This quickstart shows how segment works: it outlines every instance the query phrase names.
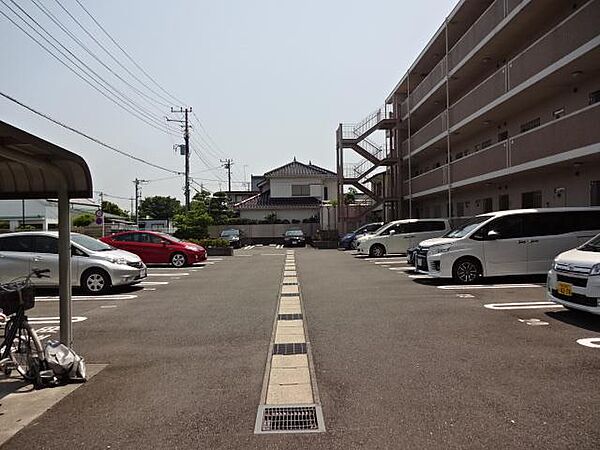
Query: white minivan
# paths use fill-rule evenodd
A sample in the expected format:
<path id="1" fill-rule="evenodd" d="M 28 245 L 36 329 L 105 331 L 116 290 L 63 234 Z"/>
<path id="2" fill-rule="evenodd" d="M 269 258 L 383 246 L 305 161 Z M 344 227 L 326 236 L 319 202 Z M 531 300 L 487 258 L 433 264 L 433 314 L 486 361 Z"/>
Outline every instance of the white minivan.
<path id="1" fill-rule="evenodd" d="M 373 257 L 381 257 L 388 253 L 395 254 L 406 254 L 408 249 L 414 247 L 420 242 L 424 240 L 442 235 L 450 230 L 449 223 L 447 219 L 405 219 L 391 222 L 385 225 L 372 234 L 359 238 L 357 245 L 357 250 L 359 254 L 367 254 Z"/>
<path id="2" fill-rule="evenodd" d="M 586 207 L 588 208 L 554 208 L 511 210 L 484 214 L 475 217 L 463 225 L 451 231 L 441 238 L 421 242 L 417 250 L 415 265 L 418 271 L 425 272 L 432 276 L 452 278 L 461 283 L 470 283 L 483 276 L 493 276 L 539 274 L 547 273 L 557 255 L 567 250 L 581 245 L 600 232 L 600 208 Z"/>
<path id="3" fill-rule="evenodd" d="M 547 298 L 570 309 L 576 309 L 600 315 L 600 234 L 581 246 L 558 255 L 554 261 L 553 266 L 548 275 L 547 286 Z"/>

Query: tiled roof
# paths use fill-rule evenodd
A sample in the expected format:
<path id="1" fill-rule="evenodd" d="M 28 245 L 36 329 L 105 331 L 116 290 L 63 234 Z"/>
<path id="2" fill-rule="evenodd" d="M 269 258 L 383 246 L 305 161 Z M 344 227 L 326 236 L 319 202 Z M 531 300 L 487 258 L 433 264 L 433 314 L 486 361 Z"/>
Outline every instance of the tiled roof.
<path id="1" fill-rule="evenodd" d="M 234 207 L 240 209 L 313 209 L 317 208 L 321 205 L 321 201 L 317 198 L 313 197 L 293 197 L 271 198 L 270 195 L 270 191 L 266 191 L 236 204 Z"/>
<path id="2" fill-rule="evenodd" d="M 333 177 L 338 176 L 333 172 L 312 164 L 304 164 L 299 162 L 294 159 L 292 162 L 272 170 L 264 174 L 265 177 L 286 177 L 319 176 Z"/>

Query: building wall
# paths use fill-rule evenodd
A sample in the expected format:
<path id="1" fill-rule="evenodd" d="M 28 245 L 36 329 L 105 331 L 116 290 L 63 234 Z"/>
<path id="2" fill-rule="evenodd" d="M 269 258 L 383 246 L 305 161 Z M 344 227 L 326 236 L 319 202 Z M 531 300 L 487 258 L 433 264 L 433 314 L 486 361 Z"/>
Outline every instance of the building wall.
<path id="1" fill-rule="evenodd" d="M 336 180 L 329 178 L 321 179 L 314 177 L 306 178 L 274 178 L 270 179 L 270 193 L 271 197 L 280 198 L 292 197 L 292 185 L 310 185 L 310 196 L 322 199 L 324 194 L 323 187 L 327 185 L 329 199 L 331 200 L 337 197 L 336 190 Z"/>

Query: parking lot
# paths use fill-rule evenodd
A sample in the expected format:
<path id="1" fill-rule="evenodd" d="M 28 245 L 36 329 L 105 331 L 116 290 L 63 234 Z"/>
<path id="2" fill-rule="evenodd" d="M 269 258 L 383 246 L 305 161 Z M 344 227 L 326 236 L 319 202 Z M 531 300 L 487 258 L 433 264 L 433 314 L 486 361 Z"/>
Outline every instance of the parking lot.
<path id="1" fill-rule="evenodd" d="M 265 435 L 253 433 L 265 378 L 265 368 L 280 292 L 284 292 L 283 274 L 293 259 L 287 249 L 265 246 L 237 250 L 234 257 L 210 258 L 206 264 L 180 269 L 152 267 L 144 284 L 101 297 L 73 298 L 75 348 L 91 363 L 108 364 L 101 372 L 11 439 L 5 448 L 32 448 L 44 441 L 46 449 L 75 445 L 87 448 L 278 448 L 359 448 L 504 447 L 597 448 L 600 432 L 597 425 L 600 324 L 596 317 L 566 310 L 545 300 L 544 277 L 490 279 L 477 285 L 461 286 L 415 274 L 402 257 L 369 258 L 334 250 L 297 249 L 293 251 L 313 368 L 311 375 L 323 412 L 326 433 Z M 52 336 L 59 305 L 50 291 L 39 300 L 30 317 L 38 321 L 40 334 Z"/>

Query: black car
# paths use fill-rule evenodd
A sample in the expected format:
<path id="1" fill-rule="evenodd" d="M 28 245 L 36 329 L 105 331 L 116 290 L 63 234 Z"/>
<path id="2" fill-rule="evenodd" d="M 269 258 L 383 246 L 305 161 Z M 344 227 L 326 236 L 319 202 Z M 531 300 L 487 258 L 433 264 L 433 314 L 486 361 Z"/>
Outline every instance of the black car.
<path id="1" fill-rule="evenodd" d="M 306 247 L 306 242 L 304 234 L 302 230 L 288 230 L 284 235 L 284 245 L 289 247 L 294 246 L 299 246 Z"/>
<path id="2" fill-rule="evenodd" d="M 221 232 L 220 238 L 228 241 L 230 246 L 234 248 L 241 248 L 241 234 L 240 230 L 236 229 L 226 229 Z"/>

